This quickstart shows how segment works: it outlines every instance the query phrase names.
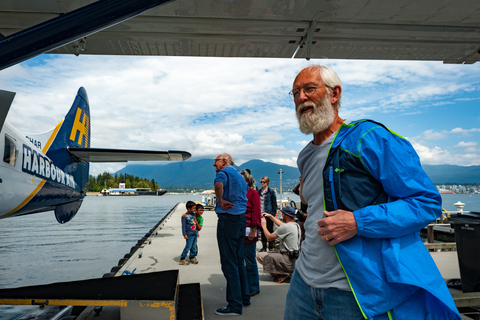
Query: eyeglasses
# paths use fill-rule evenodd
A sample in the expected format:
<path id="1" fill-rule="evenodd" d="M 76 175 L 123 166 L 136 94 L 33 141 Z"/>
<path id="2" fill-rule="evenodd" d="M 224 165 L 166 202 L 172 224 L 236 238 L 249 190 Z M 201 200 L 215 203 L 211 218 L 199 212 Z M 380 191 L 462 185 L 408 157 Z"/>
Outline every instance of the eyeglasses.
<path id="1" fill-rule="evenodd" d="M 215 162 L 220 161 L 225 159 L 223 158 L 218 158 L 220 159 L 215 159 Z"/>
<path id="2" fill-rule="evenodd" d="M 262 184 L 267 183 L 265 181 L 261 181 Z"/>
<path id="3" fill-rule="evenodd" d="M 315 93 L 315 91 L 323 85 L 323 86 L 328 87 L 327 85 L 316 83 L 310 83 L 309 85 L 308 83 L 305 87 L 298 89 L 291 90 L 289 93 L 291 100 L 294 100 L 298 98 L 300 94 L 301 90 L 303 90 L 304 94 L 309 97 L 310 96 Z"/>

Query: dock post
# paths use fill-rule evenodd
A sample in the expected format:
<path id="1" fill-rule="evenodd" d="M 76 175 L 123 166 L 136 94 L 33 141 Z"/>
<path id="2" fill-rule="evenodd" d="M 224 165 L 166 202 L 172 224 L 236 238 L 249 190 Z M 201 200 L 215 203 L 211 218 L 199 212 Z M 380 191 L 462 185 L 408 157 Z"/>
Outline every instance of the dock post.
<path id="1" fill-rule="evenodd" d="M 428 225 L 427 228 L 427 242 L 430 243 L 434 243 L 434 238 L 433 225 Z"/>

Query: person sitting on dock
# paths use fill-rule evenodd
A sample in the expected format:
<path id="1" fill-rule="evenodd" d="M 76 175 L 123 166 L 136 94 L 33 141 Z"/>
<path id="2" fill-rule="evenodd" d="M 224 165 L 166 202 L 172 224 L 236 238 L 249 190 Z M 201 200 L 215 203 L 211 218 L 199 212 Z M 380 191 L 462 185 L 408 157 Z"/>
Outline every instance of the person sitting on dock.
<path id="1" fill-rule="evenodd" d="M 441 198 L 436 188 L 422 168 L 419 158 L 411 144 L 404 138 L 379 123 L 370 120 L 346 121 L 339 116 L 342 87 L 338 75 L 326 66 L 313 65 L 298 72 L 289 95 L 293 99 L 301 133 L 313 134 L 313 140 L 307 144 L 298 156 L 297 164 L 303 179 L 302 195 L 308 205 L 308 215 L 305 222 L 306 235 L 287 293 L 284 315 L 284 320 L 308 319 L 433 319 L 461 319 L 452 297 L 434 261 L 420 238 L 420 230 L 441 215 Z"/>
<path id="2" fill-rule="evenodd" d="M 187 201 L 186 205 L 187 211 L 182 217 L 182 234 L 186 241 L 186 244 L 180 258 L 179 265 L 197 264 L 198 262 L 196 258 L 197 252 L 196 245 L 197 247 L 197 221 L 195 215 L 196 206 L 195 202 L 191 201 Z M 190 254 L 189 256 L 190 262 L 186 261 L 185 259 L 188 253 Z"/>
<path id="3" fill-rule="evenodd" d="M 299 226 L 294 220 L 296 214 L 296 210 L 292 206 L 288 206 L 281 210 L 283 217 L 283 222 L 270 214 L 264 212 L 261 222 L 263 230 L 268 241 L 273 241 L 278 238 L 280 239 L 280 251 L 261 252 L 257 252 L 257 261 L 264 266 L 264 272 L 270 273 L 275 278 L 275 282 L 281 283 L 291 277 L 295 267 L 295 262 L 298 257 L 301 235 L 301 231 Z M 268 218 L 274 222 L 278 227 L 274 233 L 270 233 L 267 227 L 266 218 Z"/>
<path id="4" fill-rule="evenodd" d="M 218 315 L 242 315 L 242 305 L 246 306 L 250 305 L 250 297 L 244 261 L 244 246 L 243 241 L 246 228 L 246 220 L 245 213 L 247 206 L 247 198 L 248 186 L 241 174 L 233 167 L 234 162 L 231 156 L 227 153 L 223 153 L 216 157 L 214 164 L 216 171 L 216 177 L 214 181 L 214 185 L 217 202 L 215 210 L 218 216 L 217 233 L 217 240 L 220 256 L 221 268 L 227 282 L 226 293 L 227 306 L 220 308 L 214 312 Z"/>

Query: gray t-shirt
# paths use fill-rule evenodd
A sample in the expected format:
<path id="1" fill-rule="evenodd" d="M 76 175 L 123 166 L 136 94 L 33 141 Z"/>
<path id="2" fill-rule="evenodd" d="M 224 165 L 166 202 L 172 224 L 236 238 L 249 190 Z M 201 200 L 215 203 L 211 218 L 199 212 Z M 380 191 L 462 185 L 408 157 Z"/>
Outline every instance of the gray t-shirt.
<path id="1" fill-rule="evenodd" d="M 301 236 L 301 232 L 300 228 L 297 223 L 284 223 L 277 228 L 274 233 L 282 240 L 280 243 L 280 251 L 291 251 L 299 249 L 299 240 Z"/>
<path id="2" fill-rule="evenodd" d="M 317 221 L 324 218 L 323 195 L 323 170 L 330 145 L 333 140 L 334 136 L 333 133 L 328 139 L 319 146 L 315 145 L 311 142 L 301 151 L 298 157 L 297 164 L 303 179 L 303 196 L 308 205 L 307 218 L 304 225 L 305 231 L 305 239 L 302 243 L 302 248 L 300 256 L 296 262 L 296 268 L 306 283 L 310 286 L 316 288 L 336 288 L 351 291 L 347 279 L 334 251 L 334 247 L 321 240 L 321 236 L 317 235 L 318 226 Z"/>

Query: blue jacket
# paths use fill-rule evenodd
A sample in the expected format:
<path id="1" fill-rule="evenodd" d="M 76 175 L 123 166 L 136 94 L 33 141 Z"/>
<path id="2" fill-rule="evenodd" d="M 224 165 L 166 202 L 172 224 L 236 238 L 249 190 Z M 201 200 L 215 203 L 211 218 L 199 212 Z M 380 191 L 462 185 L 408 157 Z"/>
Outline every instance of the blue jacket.
<path id="1" fill-rule="evenodd" d="M 347 124 L 342 124 L 331 145 L 323 173 L 324 187 L 324 206 L 327 211 L 342 209 L 353 212 L 358 226 L 357 235 L 335 246 L 335 251 L 359 306 L 366 319 L 385 319 L 387 313 L 389 319 L 461 319 L 450 293 L 431 256 L 420 238 L 420 230 L 441 215 L 441 198 L 437 190 L 421 167 L 418 156 L 409 142 L 402 137 L 388 130 L 381 124 L 366 120 L 361 120 Z"/>
<path id="2" fill-rule="evenodd" d="M 277 202 L 275 192 L 274 190 L 268 187 L 267 186 L 267 190 L 265 194 L 264 205 L 266 214 L 267 213 L 269 213 L 275 216 L 275 215 L 277 211 Z M 262 192 L 262 188 L 261 188 L 257 190 L 260 196 L 261 196 Z"/>

